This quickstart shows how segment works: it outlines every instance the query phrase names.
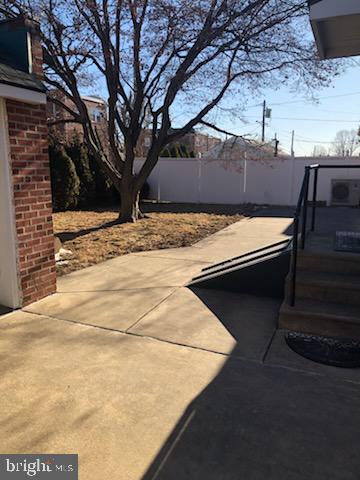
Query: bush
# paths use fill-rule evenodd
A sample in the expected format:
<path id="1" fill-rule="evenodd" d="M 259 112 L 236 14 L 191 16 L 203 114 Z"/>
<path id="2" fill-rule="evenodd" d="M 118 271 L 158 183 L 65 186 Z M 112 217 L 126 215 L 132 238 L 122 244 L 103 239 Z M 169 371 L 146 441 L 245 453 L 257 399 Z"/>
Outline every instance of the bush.
<path id="1" fill-rule="evenodd" d="M 181 156 L 180 150 L 178 144 L 175 144 L 170 147 L 170 156 L 174 158 L 180 158 Z"/>
<path id="2" fill-rule="evenodd" d="M 194 153 L 189 151 L 188 147 L 187 146 L 183 144 L 179 144 L 175 143 L 176 144 L 171 144 L 166 147 L 161 151 L 160 156 L 161 157 L 182 158 L 186 158 L 195 157 Z"/>
<path id="3" fill-rule="evenodd" d="M 169 151 L 168 147 L 165 147 L 160 153 L 160 157 L 167 158 L 167 157 L 171 157 L 170 151 Z"/>
<path id="4" fill-rule="evenodd" d="M 188 158 L 189 156 L 189 154 L 187 146 L 183 144 L 180 144 L 179 147 L 179 152 L 181 157 L 184 158 Z"/>
<path id="5" fill-rule="evenodd" d="M 52 195 L 53 207 L 55 211 L 62 211 L 76 207 L 78 203 L 78 198 L 80 190 L 80 183 L 73 161 L 66 152 L 64 147 L 60 144 L 52 139 L 50 139 L 49 146 L 49 155 L 51 175 Z"/>
<path id="6" fill-rule="evenodd" d="M 55 211 L 63 211 L 68 209 L 83 208 L 95 205 L 120 204 L 121 201 L 119 193 L 98 164 L 93 156 L 81 142 L 78 136 L 74 136 L 70 144 L 64 146 L 60 137 L 56 132 L 51 132 L 49 139 L 49 152 L 52 181 L 53 199 L 53 206 Z M 141 199 L 148 198 L 150 191 L 148 183 L 145 183 L 140 194 Z"/>
<path id="7" fill-rule="evenodd" d="M 97 203 L 119 203 L 120 199 L 120 195 L 109 179 L 105 175 L 93 156 L 89 153 L 88 157 L 90 170 L 91 170 L 94 182 L 94 197 Z"/>
<path id="8" fill-rule="evenodd" d="M 78 206 L 82 208 L 96 201 L 96 185 L 94 175 L 90 167 L 89 155 L 87 150 L 80 142 L 78 137 L 75 137 L 72 143 L 66 147 L 66 151 L 74 163 L 80 182 L 80 187 L 78 199 Z"/>

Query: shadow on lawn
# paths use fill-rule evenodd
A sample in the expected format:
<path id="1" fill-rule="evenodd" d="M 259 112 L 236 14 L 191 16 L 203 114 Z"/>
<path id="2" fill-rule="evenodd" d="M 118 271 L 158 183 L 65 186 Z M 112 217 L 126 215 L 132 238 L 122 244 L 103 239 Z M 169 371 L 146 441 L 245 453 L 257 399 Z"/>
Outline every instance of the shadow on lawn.
<path id="1" fill-rule="evenodd" d="M 98 226 L 80 230 L 74 231 L 70 231 L 58 232 L 56 235 L 60 240 L 62 243 L 64 242 L 73 240 L 79 237 L 84 236 L 90 233 L 106 229 L 114 226 L 118 224 L 119 224 L 118 220 L 113 220 L 115 221 L 107 222 Z"/>

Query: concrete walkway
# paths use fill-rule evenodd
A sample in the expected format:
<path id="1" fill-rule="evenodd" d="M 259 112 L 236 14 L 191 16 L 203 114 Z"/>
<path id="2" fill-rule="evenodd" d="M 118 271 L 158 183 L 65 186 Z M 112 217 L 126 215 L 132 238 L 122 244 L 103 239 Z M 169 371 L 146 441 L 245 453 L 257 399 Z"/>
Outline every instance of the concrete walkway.
<path id="1" fill-rule="evenodd" d="M 93 480 L 188 479 L 193 480 L 332 479 L 347 480 L 359 478 L 358 433 L 360 418 L 360 376 L 358 370 L 344 371 L 314 364 L 290 352 L 285 345 L 282 332 L 275 330 L 279 305 L 277 300 L 199 289 L 189 290 L 183 286 L 206 265 L 285 238 L 289 234 L 290 216 L 285 209 L 272 212 L 268 210 L 231 226 L 190 248 L 159 251 L 127 255 L 60 278 L 58 293 L 21 311 L 3 316 L 0 321 L 1 370 L 0 450 L 4 452 L 24 452 L 79 453 L 80 479 Z"/>

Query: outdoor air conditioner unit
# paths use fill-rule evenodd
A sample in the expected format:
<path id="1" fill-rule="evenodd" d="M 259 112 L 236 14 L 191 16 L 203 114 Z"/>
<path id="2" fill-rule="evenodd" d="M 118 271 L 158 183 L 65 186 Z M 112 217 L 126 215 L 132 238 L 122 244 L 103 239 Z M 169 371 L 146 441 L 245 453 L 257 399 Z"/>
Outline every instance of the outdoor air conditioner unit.
<path id="1" fill-rule="evenodd" d="M 359 206 L 360 200 L 360 180 L 332 180 L 331 199 L 331 204 L 341 206 Z"/>

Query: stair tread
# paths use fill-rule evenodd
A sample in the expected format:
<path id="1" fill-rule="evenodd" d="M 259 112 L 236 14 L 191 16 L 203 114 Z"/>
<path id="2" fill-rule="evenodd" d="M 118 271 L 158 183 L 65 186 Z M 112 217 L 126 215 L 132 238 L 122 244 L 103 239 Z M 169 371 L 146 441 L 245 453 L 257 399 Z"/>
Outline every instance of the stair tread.
<path id="1" fill-rule="evenodd" d="M 336 317 L 346 320 L 360 323 L 360 306 L 354 305 L 346 305 L 338 303 L 332 303 L 318 300 L 303 298 L 298 298 L 294 307 L 289 306 L 288 304 L 284 303 L 281 308 L 284 312 L 296 314 L 299 313 L 319 315 L 326 317 Z"/>
<path id="2" fill-rule="evenodd" d="M 339 286 L 339 288 L 350 289 L 359 289 L 359 295 L 360 293 L 360 277 L 359 275 L 343 273 L 324 272 L 305 270 L 300 269 L 297 273 L 297 282 L 302 284 L 313 285 L 321 285 L 333 287 Z"/>

